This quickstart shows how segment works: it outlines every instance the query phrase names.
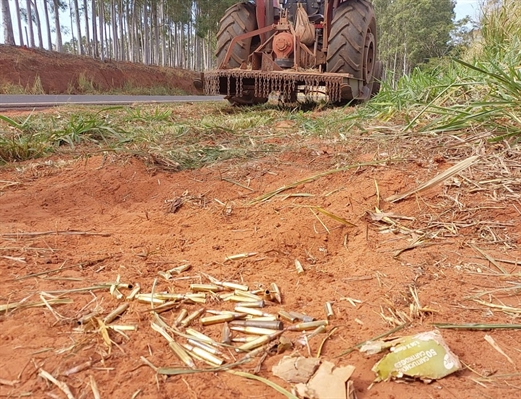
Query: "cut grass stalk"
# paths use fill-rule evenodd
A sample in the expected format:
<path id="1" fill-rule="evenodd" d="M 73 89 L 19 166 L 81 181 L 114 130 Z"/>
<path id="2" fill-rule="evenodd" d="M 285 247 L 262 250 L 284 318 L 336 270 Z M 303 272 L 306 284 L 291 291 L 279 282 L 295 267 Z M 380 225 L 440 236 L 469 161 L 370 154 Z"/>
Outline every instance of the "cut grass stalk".
<path id="1" fill-rule="evenodd" d="M 458 163 L 437 176 L 413 189 L 401 194 L 394 195 L 384 199 L 389 202 L 396 202 L 406 198 L 411 195 L 425 190 L 433 187 L 441 183 L 447 179 L 457 174 L 471 166 L 475 161 L 479 159 L 479 156 L 472 156 Z"/>
<path id="2" fill-rule="evenodd" d="M 484 337 L 485 341 L 487 341 L 494 349 L 508 360 L 511 364 L 515 366 L 515 364 L 513 360 L 509 357 L 495 341 L 490 335 L 486 334 Z"/>
<path id="3" fill-rule="evenodd" d="M 497 261 L 488 254 L 473 244 L 470 244 L 471 248 L 472 248 L 479 253 L 487 260 L 497 268 L 505 275 L 509 274 Z"/>
<path id="4" fill-rule="evenodd" d="M 49 294 L 60 295 L 60 294 L 81 293 L 100 290 L 108 290 L 117 283 L 104 283 L 106 284 L 102 284 L 88 287 L 82 288 L 63 290 L 49 291 L 45 291 Z M 122 283 L 117 285 L 117 288 L 132 288 L 132 285 Z"/>
<path id="5" fill-rule="evenodd" d="M 50 299 L 45 301 L 37 302 L 25 302 L 23 301 L 19 302 L 0 305 L 0 312 L 4 312 L 10 310 L 19 310 L 28 308 L 39 307 L 43 307 L 51 305 L 58 305 L 74 303 L 72 299 L 62 298 L 60 299 Z"/>
<path id="6" fill-rule="evenodd" d="M 323 221 L 320 218 L 317 214 L 318 213 L 315 213 L 313 209 L 317 209 L 311 207 L 309 208 L 311 212 L 319 222 L 327 233 L 328 234 L 330 234 L 330 231 Z M 297 269 L 298 271 L 298 268 Z M 300 274 L 300 271 L 299 272 Z"/>
<path id="7" fill-rule="evenodd" d="M 289 399 L 298 399 L 298 397 L 271 381 L 265 378 L 241 371 L 229 370 L 227 372 L 235 375 L 254 380 L 261 382 L 272 388 Z"/>
<path id="8" fill-rule="evenodd" d="M 74 396 L 70 390 L 70 388 L 64 382 L 60 381 L 55 378 L 49 373 L 42 369 L 39 369 L 38 375 L 43 378 L 47 380 L 55 385 L 66 395 L 67 399 L 75 399 Z"/>
<path id="9" fill-rule="evenodd" d="M 109 233 L 97 233 L 82 231 L 71 230 L 69 231 L 56 231 L 34 232 L 29 232 L 9 233 L 5 233 L 0 235 L 1 236 L 7 238 L 13 238 L 34 237 L 38 237 L 48 235 L 70 235 L 93 236 L 97 236 L 108 237 L 112 235 Z"/>
<path id="10" fill-rule="evenodd" d="M 401 161 L 398 159 L 389 159 L 391 160 L 386 160 L 355 164 L 340 168 L 336 169 L 328 170 L 324 172 L 306 178 L 283 186 L 275 190 L 262 195 L 253 199 L 249 204 L 252 205 L 258 203 L 267 201 L 283 192 L 294 188 L 304 184 L 312 182 L 326 176 L 337 173 L 343 172 L 361 167 L 368 166 L 377 166 L 389 162 L 396 162 Z"/>
<path id="11" fill-rule="evenodd" d="M 433 326 L 440 329 L 467 330 L 482 331 L 502 329 L 518 330 L 521 329 L 521 324 L 491 324 L 471 323 L 463 324 L 441 323 L 432 323 L 432 327 Z"/>
<path id="12" fill-rule="evenodd" d="M 90 386 L 93 393 L 94 399 L 101 399 L 101 396 L 99 391 L 98 386 L 92 374 L 89 376 Z"/>

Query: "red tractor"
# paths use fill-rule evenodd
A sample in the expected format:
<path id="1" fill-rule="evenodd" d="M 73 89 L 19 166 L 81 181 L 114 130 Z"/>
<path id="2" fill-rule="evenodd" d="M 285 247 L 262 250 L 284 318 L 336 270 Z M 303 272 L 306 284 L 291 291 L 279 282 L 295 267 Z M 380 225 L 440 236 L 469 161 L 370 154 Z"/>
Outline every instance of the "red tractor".
<path id="1" fill-rule="evenodd" d="M 252 105 L 266 102 L 271 93 L 277 93 L 284 102 L 295 102 L 299 93 L 314 100 L 320 98 L 332 103 L 346 103 L 352 100 L 366 100 L 379 91 L 382 65 L 377 59 L 376 23 L 373 5 L 369 0 L 258 0 L 236 4 L 229 8 L 221 20 L 217 40 L 217 69 L 204 73 L 199 84 L 208 95 L 222 94 L 234 105 Z"/>

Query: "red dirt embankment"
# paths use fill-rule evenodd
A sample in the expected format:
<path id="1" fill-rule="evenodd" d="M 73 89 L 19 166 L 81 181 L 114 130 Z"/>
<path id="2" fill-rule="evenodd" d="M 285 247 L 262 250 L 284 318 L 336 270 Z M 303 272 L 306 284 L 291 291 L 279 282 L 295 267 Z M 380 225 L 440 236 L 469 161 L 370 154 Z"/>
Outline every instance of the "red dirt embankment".
<path id="1" fill-rule="evenodd" d="M 150 66 L 125 62 L 106 61 L 102 62 L 86 56 L 79 56 L 17 46 L 0 45 L 0 91 L 6 93 L 6 87 L 13 86 L 20 86 L 29 90 L 41 84 L 41 89 L 47 94 L 78 94 L 84 91 L 79 81 L 89 82 L 96 91 L 107 92 L 114 90 L 120 90 L 126 87 L 134 87 L 145 88 L 164 87 L 169 92 L 182 91 L 188 94 L 196 94 L 197 90 L 192 85 L 193 78 L 199 75 L 195 72 L 181 69 Z"/>

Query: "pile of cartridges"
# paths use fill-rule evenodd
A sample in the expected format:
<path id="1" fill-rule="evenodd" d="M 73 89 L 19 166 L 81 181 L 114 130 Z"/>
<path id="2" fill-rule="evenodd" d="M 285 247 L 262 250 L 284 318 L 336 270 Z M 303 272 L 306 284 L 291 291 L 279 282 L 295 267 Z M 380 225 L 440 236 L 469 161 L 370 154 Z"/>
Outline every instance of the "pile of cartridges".
<path id="1" fill-rule="evenodd" d="M 325 317 L 322 321 L 300 313 L 281 309 L 282 297 L 278 284 L 271 283 L 267 289 L 250 290 L 248 286 L 231 282 L 221 282 L 211 276 L 211 284 L 191 284 L 189 292 L 183 294 L 158 292 L 146 293 L 133 293 L 129 299 L 150 304 L 152 317 L 151 328 L 165 338 L 175 355 L 188 367 L 196 368 L 194 360 L 199 360 L 216 368 L 225 364 L 231 367 L 240 364 L 268 351 L 282 352 L 292 346 L 292 341 L 282 334 L 289 332 L 302 332 L 305 343 L 310 338 L 326 331 L 329 318 L 334 317 L 330 302 L 325 304 Z M 236 355 L 244 354 L 238 361 Z"/>

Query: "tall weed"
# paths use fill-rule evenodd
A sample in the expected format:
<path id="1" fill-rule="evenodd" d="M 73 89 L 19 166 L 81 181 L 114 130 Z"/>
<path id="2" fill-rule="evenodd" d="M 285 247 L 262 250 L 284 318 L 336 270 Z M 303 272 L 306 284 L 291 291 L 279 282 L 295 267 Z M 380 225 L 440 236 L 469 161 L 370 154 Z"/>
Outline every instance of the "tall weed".
<path id="1" fill-rule="evenodd" d="M 364 117 L 374 117 L 385 120 L 392 120 L 405 125 L 404 131 L 446 132 L 463 131 L 476 127 L 492 132 L 497 140 L 514 137 L 517 141 L 521 139 L 521 30 L 521 2 L 517 0 L 505 0 L 499 3 L 493 0 L 489 0 L 483 7 L 479 32 L 477 32 L 475 42 L 461 58 L 431 70 L 417 69 L 409 76 L 405 76 L 400 80 L 396 89 L 384 84 L 380 93 L 364 107 L 354 113 L 352 119 Z"/>

